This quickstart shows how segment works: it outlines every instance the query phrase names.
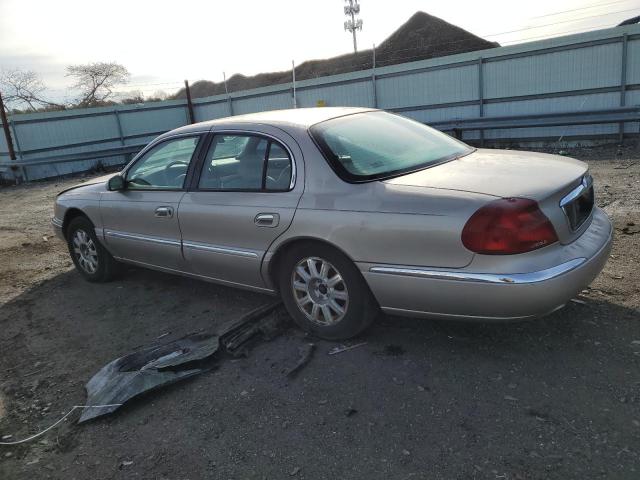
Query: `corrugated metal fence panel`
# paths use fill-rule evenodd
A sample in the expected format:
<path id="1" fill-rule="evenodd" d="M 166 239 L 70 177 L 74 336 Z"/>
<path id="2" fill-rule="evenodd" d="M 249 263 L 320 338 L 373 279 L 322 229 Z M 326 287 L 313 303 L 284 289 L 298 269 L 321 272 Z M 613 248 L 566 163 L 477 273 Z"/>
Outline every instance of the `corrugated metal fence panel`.
<path id="1" fill-rule="evenodd" d="M 119 139 L 117 124 L 113 115 L 109 114 L 99 114 L 97 115 L 89 115 L 66 117 L 57 117 L 53 119 L 44 119 L 27 123 L 19 122 L 14 122 L 15 135 L 14 144 L 19 143 L 24 158 L 42 158 L 50 155 L 51 151 L 28 152 L 32 150 L 47 149 L 52 147 L 69 145 L 71 147 L 55 150 L 59 154 L 83 151 L 90 151 L 97 147 L 101 149 L 108 145 L 107 139 Z M 85 143 L 100 141 L 100 145 L 91 144 L 80 147 L 73 146 L 74 144 Z"/>
<path id="2" fill-rule="evenodd" d="M 0 131 L 0 159 L 4 158 L 7 156 L 8 150 L 7 142 L 6 142 L 4 134 Z"/>
<path id="3" fill-rule="evenodd" d="M 406 111 L 401 112 L 403 115 L 424 123 L 428 123 L 449 120 L 453 118 L 457 119 L 474 118 L 479 117 L 479 107 L 476 105 L 471 105 L 469 106 L 463 106 L 451 107 L 428 109 L 424 110 Z"/>
<path id="4" fill-rule="evenodd" d="M 627 63 L 627 84 L 640 84 L 640 39 L 636 39 L 628 42 Z"/>
<path id="5" fill-rule="evenodd" d="M 382 77 L 377 80 L 378 96 L 378 108 L 389 109 L 407 107 L 411 106 L 436 104 L 474 100 L 478 100 L 478 69 L 476 65 L 465 66 L 417 73 L 408 73 L 402 76 L 398 75 L 387 77 Z"/>
<path id="6" fill-rule="evenodd" d="M 252 96 L 244 98 L 233 98 L 233 106 L 234 114 L 243 114 L 264 111 L 281 109 L 292 108 L 293 104 L 292 93 L 289 91 L 284 91 L 282 92 L 269 93 L 258 96 Z"/>
<path id="7" fill-rule="evenodd" d="M 484 73 L 485 99 L 524 95 L 537 94 L 615 86 L 620 84 L 621 61 L 622 55 L 620 43 L 613 43 L 544 54 L 489 62 L 484 65 Z"/>
<path id="8" fill-rule="evenodd" d="M 194 102 L 194 110 L 196 119 L 200 121 L 210 120 L 218 118 L 222 118 L 231 115 L 229 104 L 226 100 L 214 103 L 205 103 L 205 104 Z"/>
<path id="9" fill-rule="evenodd" d="M 176 105 L 170 108 L 140 108 L 119 112 L 120 120 L 124 136 L 139 136 L 147 133 L 164 132 L 185 125 L 188 121 L 188 115 L 187 108 L 183 105 Z"/>
<path id="10" fill-rule="evenodd" d="M 484 97 L 483 116 L 523 115 L 614 108 L 621 105 L 620 85 L 622 71 L 623 35 L 627 35 L 626 105 L 640 105 L 640 25 L 632 25 L 510 46 L 378 68 L 375 70 L 377 107 L 396 111 L 424 123 L 481 116 L 480 97 Z M 52 157 L 70 153 L 99 151 L 106 148 L 144 144 L 160 133 L 189 123 L 184 99 L 163 102 L 13 116 L 16 136 L 14 143 L 21 159 Z M 327 106 L 374 106 L 373 71 L 365 70 L 297 82 L 297 104 L 301 107 L 315 106 L 321 99 Z M 231 93 L 233 115 L 293 107 L 292 84 L 284 84 Z M 485 138 L 515 139 L 577 135 L 616 134 L 618 125 L 585 126 L 506 129 L 485 131 Z M 28 171 L 31 179 L 82 170 L 96 163 L 123 162 L 129 157 L 118 155 L 97 160 L 81 160 L 50 166 L 29 166 Z M 196 120 L 201 121 L 228 116 L 231 110 L 226 96 L 218 95 L 193 101 Z M 0 159 L 4 164 L 8 161 L 4 139 L 0 137 Z M 628 122 L 625 132 L 638 133 L 640 124 Z M 479 132 L 465 132 L 465 138 L 479 138 Z M 480 77 L 480 58 L 483 63 Z"/>
<path id="11" fill-rule="evenodd" d="M 640 105 L 640 90 L 631 90 L 633 91 L 628 91 L 626 96 L 627 102 L 626 100 L 627 105 Z M 631 133 L 640 134 L 640 122 L 630 122 L 625 125 L 625 132 Z"/>
<path id="12" fill-rule="evenodd" d="M 299 107 L 316 107 L 319 101 L 323 101 L 326 106 L 348 106 L 369 107 L 373 107 L 373 92 L 372 83 L 370 78 L 366 78 L 356 82 L 334 85 L 324 85 L 301 89 L 297 90 L 297 103 Z"/>

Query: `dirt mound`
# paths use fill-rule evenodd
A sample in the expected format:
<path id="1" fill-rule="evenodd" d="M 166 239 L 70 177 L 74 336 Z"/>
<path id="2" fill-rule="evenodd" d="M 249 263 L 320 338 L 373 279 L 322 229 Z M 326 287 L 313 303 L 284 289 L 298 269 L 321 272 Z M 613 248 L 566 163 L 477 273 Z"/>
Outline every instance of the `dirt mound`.
<path id="1" fill-rule="evenodd" d="M 487 41 L 441 19 L 422 12 L 417 12 L 376 49 L 376 66 L 385 66 L 472 51 L 498 47 L 499 43 Z M 306 61 L 296 67 L 296 80 L 302 80 L 372 68 L 372 50 L 368 49 L 331 58 Z M 287 71 L 264 73 L 249 77 L 239 74 L 234 75 L 227 80 L 227 85 L 230 92 L 291 82 L 291 70 Z M 192 97 L 197 98 L 225 93 L 224 84 L 202 80 L 191 84 Z M 185 90 L 181 88 L 173 98 L 186 98 Z"/>

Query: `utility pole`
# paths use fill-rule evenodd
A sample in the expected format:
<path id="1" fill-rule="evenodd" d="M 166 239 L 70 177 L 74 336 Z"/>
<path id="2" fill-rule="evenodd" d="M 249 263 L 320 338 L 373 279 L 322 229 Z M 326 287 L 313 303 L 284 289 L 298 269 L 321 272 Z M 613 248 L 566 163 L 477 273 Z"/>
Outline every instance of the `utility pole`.
<path id="1" fill-rule="evenodd" d="M 363 22 L 362 19 L 356 19 L 356 15 L 360 14 L 360 5 L 358 4 L 358 0 L 345 0 L 345 2 L 349 4 L 344 7 L 344 14 L 351 19 L 344 22 L 344 27 L 345 31 L 350 31 L 353 37 L 354 53 L 357 53 L 357 48 L 356 31 L 359 30 L 361 31 Z"/>

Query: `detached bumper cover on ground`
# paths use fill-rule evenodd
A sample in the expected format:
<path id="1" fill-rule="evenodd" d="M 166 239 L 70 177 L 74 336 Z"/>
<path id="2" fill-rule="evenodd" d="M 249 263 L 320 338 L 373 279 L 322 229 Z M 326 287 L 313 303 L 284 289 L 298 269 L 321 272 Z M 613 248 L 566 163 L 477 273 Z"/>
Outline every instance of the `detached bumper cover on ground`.
<path id="1" fill-rule="evenodd" d="M 185 368 L 188 364 L 208 358 L 219 349 L 219 338 L 214 335 L 192 335 L 163 345 L 153 345 L 119 358 L 109 363 L 93 376 L 86 386 L 88 396 L 86 405 L 113 405 L 106 408 L 86 408 L 78 422 L 83 422 L 113 412 L 128 400 L 144 392 L 167 385 L 203 372 L 204 368 Z"/>

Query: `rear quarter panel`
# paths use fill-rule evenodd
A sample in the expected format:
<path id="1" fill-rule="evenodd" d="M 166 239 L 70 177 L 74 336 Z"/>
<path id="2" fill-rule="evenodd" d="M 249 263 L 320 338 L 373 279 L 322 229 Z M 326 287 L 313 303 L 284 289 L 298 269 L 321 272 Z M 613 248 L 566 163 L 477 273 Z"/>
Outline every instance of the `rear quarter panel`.
<path id="1" fill-rule="evenodd" d="M 374 183 L 350 185 L 346 188 L 325 189 L 322 193 L 305 193 L 303 197 L 288 235 L 318 237 L 338 246 L 356 262 L 372 262 L 390 264 L 430 266 L 460 268 L 470 264 L 474 254 L 462 246 L 460 234 L 466 220 L 479 205 L 469 197 L 474 195 L 428 189 L 388 185 L 383 182 Z"/>
<path id="2" fill-rule="evenodd" d="M 330 243 L 341 250 L 357 263 L 367 263 L 462 268 L 472 261 L 474 254 L 462 245 L 460 235 L 465 222 L 479 206 L 494 198 L 487 195 L 431 188 L 395 185 L 383 181 L 355 184 L 344 182 L 335 174 L 308 135 L 300 134 L 296 139 L 305 153 L 305 189 L 290 228 L 271 245 L 265 259 L 266 265 L 280 247 L 296 239 L 318 239 Z"/>

